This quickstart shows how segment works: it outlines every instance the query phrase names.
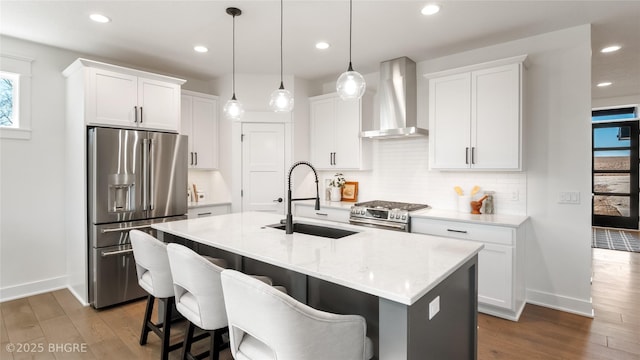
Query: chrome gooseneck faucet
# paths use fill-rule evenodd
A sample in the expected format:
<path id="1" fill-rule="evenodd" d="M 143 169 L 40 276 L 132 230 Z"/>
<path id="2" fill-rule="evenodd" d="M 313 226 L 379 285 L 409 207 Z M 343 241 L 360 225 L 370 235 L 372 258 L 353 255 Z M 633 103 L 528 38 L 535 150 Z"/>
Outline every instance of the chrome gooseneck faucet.
<path id="1" fill-rule="evenodd" d="M 285 226 L 285 230 L 286 234 L 293 234 L 293 228 L 292 213 L 291 209 L 292 201 L 307 200 L 311 200 L 315 199 L 315 210 L 320 210 L 320 203 L 318 185 L 318 176 L 315 168 L 308 162 L 302 161 L 292 164 L 288 174 L 287 207 L 288 205 Z M 291 176 L 294 169 L 300 165 L 306 165 L 311 168 L 315 176 L 316 190 L 316 198 L 292 198 L 291 181 Z"/>

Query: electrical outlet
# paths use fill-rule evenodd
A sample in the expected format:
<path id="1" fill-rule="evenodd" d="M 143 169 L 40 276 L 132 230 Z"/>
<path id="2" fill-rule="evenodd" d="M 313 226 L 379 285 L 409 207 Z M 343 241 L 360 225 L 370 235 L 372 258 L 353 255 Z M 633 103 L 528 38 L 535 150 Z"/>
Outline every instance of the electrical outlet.
<path id="1" fill-rule="evenodd" d="M 440 299 L 438 295 L 436 298 L 429 303 L 429 320 L 431 320 L 440 310 Z"/>
<path id="2" fill-rule="evenodd" d="M 511 201 L 518 201 L 519 199 L 519 194 L 518 190 L 515 190 L 511 192 Z"/>

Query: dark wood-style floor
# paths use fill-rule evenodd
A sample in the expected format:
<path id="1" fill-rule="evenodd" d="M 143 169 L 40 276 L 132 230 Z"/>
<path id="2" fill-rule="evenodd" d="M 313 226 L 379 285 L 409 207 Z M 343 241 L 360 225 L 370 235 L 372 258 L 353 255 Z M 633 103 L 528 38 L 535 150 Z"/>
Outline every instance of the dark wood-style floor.
<path id="1" fill-rule="evenodd" d="M 479 314 L 478 359 L 609 359 L 613 360 L 640 359 L 640 253 L 630 253 L 618 251 L 594 249 L 593 268 L 594 273 L 592 292 L 595 315 L 593 319 L 528 304 L 518 323 L 482 314 Z M 147 346 L 140 346 L 138 342 L 145 301 L 138 301 L 109 309 L 98 311 L 88 307 L 82 307 L 67 290 L 60 290 L 0 304 L 1 316 L 1 344 L 0 359 L 159 359 L 159 339 L 151 333 Z M 7 352 L 7 346 L 21 347 L 22 352 Z M 170 358 L 179 359 L 179 351 L 173 351 Z M 174 334 L 177 341 L 182 332 L 179 328 Z M 228 349 L 223 355 L 223 359 L 231 359 Z M 61 348 L 48 348 L 56 345 Z"/>

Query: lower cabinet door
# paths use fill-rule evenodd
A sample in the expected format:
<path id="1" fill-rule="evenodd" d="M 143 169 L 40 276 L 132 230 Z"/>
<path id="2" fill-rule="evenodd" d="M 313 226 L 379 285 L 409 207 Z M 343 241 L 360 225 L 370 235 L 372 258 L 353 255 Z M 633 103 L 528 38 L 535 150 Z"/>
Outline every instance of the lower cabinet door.
<path id="1" fill-rule="evenodd" d="M 513 263 L 513 247 L 485 243 L 484 249 L 480 251 L 478 259 L 478 301 L 487 304 L 508 309 L 512 309 L 513 297 Z"/>

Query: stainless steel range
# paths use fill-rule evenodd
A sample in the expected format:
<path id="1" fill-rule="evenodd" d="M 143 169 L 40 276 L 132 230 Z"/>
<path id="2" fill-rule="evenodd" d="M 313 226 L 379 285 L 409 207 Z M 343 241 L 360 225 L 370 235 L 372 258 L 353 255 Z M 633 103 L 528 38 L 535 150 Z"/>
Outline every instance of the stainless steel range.
<path id="1" fill-rule="evenodd" d="M 351 207 L 350 216 L 349 220 L 351 224 L 361 225 L 392 230 L 410 232 L 410 212 L 430 207 L 425 204 L 416 204 L 376 200 L 366 202 L 358 203 Z"/>

